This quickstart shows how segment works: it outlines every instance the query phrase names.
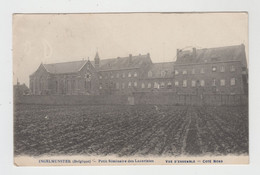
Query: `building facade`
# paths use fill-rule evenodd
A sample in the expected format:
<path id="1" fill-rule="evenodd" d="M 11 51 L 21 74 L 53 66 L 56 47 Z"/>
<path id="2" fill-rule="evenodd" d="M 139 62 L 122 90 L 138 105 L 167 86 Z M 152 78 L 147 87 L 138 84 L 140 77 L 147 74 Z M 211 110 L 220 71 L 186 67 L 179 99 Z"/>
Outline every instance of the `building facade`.
<path id="1" fill-rule="evenodd" d="M 248 73 L 245 49 L 244 45 L 239 45 L 215 48 L 184 50 L 177 50 L 177 57 L 176 61 L 164 63 L 153 63 L 149 53 L 144 55 L 130 55 L 126 57 L 120 57 L 109 59 L 100 59 L 98 52 L 93 61 L 86 60 L 62 63 L 48 64 L 41 64 L 37 70 L 30 77 L 30 90 L 32 95 L 89 95 L 112 94 L 126 94 L 146 92 L 173 92 L 177 94 L 189 94 L 193 95 L 206 94 L 247 94 L 248 88 Z"/>

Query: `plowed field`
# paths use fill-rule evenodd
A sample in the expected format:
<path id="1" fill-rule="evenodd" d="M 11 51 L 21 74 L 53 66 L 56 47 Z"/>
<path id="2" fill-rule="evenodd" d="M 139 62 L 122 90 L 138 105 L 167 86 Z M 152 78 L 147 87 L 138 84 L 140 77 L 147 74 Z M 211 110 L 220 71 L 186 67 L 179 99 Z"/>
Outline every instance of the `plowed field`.
<path id="1" fill-rule="evenodd" d="M 156 106 L 152 105 L 142 106 L 59 106 L 30 105 L 15 105 L 14 126 L 14 139 L 15 155 L 42 155 L 46 154 L 59 155 L 69 154 L 104 155 L 115 154 L 120 156 L 139 155 L 202 155 L 206 154 L 213 155 L 244 154 L 248 154 L 248 110 L 246 106 L 232 107 L 198 107 L 176 106 Z"/>

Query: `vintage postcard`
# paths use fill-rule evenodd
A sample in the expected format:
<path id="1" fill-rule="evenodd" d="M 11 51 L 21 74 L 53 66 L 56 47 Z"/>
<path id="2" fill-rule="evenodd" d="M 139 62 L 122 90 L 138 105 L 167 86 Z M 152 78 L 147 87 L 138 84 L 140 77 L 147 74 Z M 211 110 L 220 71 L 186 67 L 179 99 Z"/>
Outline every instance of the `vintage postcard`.
<path id="1" fill-rule="evenodd" d="M 88 166 L 129 165 L 204 165 L 249 164 L 248 85 L 248 14 L 244 12 L 231 13 L 123 13 L 57 14 L 13 14 L 13 76 L 14 98 L 14 164 L 18 166 Z"/>

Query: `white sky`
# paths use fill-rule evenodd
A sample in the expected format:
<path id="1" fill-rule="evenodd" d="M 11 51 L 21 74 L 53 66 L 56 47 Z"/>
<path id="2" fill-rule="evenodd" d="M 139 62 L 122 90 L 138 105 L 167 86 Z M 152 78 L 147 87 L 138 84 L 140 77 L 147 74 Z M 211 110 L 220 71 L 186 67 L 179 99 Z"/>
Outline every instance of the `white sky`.
<path id="1" fill-rule="evenodd" d="M 177 13 L 168 14 L 152 13 L 130 13 L 128 14 L 62 14 L 14 15 L 13 20 L 13 43 L 14 85 L 18 77 L 20 82 L 28 85 L 29 79 L 29 75 L 35 71 L 41 63 L 51 63 L 81 60 L 82 58 L 93 60 L 98 48 L 100 59 L 128 56 L 130 53 L 134 55 L 150 53 L 151 58 L 153 62 L 166 62 L 175 60 L 176 49 L 188 47 L 206 48 L 233 45 L 245 44 L 248 56 L 248 17 L 246 13 Z"/>

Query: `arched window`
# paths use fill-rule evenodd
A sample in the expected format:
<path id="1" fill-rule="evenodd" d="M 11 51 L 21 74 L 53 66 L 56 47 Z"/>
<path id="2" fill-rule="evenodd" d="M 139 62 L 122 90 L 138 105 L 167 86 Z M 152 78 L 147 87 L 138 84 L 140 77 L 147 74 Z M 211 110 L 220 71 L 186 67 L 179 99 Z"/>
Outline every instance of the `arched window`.
<path id="1" fill-rule="evenodd" d="M 152 71 L 149 71 L 148 73 L 148 77 L 151 78 L 152 76 Z"/>
<path id="2" fill-rule="evenodd" d="M 165 87 L 165 83 L 163 82 L 162 81 L 160 87 L 163 88 Z"/>
<path id="3" fill-rule="evenodd" d="M 137 77 L 137 72 L 135 72 L 134 75 L 134 77 Z"/>
<path id="4" fill-rule="evenodd" d="M 128 87 L 131 87 L 131 82 L 129 82 L 128 85 Z"/>
<path id="5" fill-rule="evenodd" d="M 151 83 L 148 83 L 148 88 L 151 88 Z"/>
<path id="6" fill-rule="evenodd" d="M 128 77 L 131 77 L 131 72 L 129 72 L 128 75 Z"/>
<path id="7" fill-rule="evenodd" d="M 159 84 L 156 82 L 154 82 L 154 88 L 159 88 Z"/>
<path id="8" fill-rule="evenodd" d="M 170 82 L 168 82 L 167 87 L 167 88 L 171 88 L 172 87 L 172 83 Z"/>

